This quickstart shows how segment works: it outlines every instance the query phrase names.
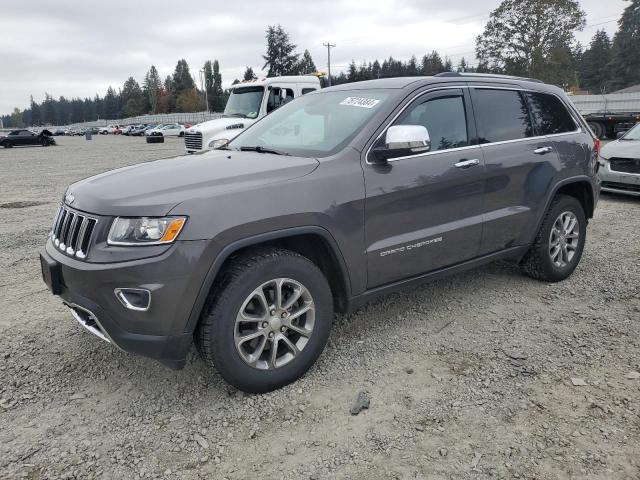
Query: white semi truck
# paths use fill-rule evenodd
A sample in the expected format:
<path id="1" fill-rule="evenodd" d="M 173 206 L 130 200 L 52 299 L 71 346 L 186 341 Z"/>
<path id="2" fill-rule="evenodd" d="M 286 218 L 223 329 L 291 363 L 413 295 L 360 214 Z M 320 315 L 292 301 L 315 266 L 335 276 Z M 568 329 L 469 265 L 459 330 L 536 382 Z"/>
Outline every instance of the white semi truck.
<path id="1" fill-rule="evenodd" d="M 187 153 L 192 153 L 221 147 L 258 120 L 284 104 L 302 95 L 320 89 L 321 85 L 318 76 L 312 75 L 303 76 L 286 76 L 266 78 L 260 80 L 243 82 L 233 86 L 222 117 L 195 125 L 186 130 L 184 136 Z"/>

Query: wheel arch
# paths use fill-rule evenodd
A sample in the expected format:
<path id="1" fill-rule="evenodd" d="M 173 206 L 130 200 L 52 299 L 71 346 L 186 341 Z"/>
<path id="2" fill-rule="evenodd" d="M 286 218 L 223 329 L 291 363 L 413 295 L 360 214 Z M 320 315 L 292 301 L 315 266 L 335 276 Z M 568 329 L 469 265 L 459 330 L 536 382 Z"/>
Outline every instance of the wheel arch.
<path id="1" fill-rule="evenodd" d="M 327 278 L 333 294 L 335 309 L 341 312 L 346 311 L 351 293 L 350 280 L 347 267 L 338 244 L 328 230 L 319 226 L 303 226 L 268 232 L 237 240 L 225 246 L 217 256 L 210 267 L 192 308 L 186 327 L 184 332 L 195 332 L 204 306 L 216 280 L 226 265 L 240 254 L 254 248 L 270 246 L 284 248 L 301 254 L 316 264 Z"/>

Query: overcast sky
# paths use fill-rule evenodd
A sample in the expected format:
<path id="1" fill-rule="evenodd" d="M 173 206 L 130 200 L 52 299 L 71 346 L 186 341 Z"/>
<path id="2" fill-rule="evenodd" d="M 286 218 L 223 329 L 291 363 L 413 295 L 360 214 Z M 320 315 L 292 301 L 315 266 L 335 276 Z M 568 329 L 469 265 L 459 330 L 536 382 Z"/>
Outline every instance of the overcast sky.
<path id="1" fill-rule="evenodd" d="M 328 40 L 338 45 L 332 52 L 332 73 L 344 70 L 353 58 L 357 63 L 391 56 L 404 59 L 436 49 L 457 63 L 462 56 L 474 64 L 475 37 L 481 33 L 491 11 L 499 4 L 500 0 L 369 0 L 365 2 L 349 0 L 242 0 L 235 2 L 208 2 L 196 0 L 98 1 L 2 0 L 0 8 L 0 113 L 8 113 L 15 107 L 26 108 L 31 94 L 40 102 L 46 91 L 54 96 L 79 97 L 103 95 L 109 85 L 119 88 L 130 74 L 140 82 L 151 64 L 155 64 L 163 78 L 172 72 L 178 59 L 185 57 L 194 76 L 208 58 L 220 60 L 224 87 L 240 76 L 248 64 L 257 72 L 263 67 L 262 55 L 265 50 L 265 29 L 268 24 L 281 23 L 301 52 L 308 48 L 318 68 L 326 72 L 326 51 L 321 44 Z M 587 28 L 576 36 L 585 46 L 598 28 L 605 28 L 612 36 L 617 26 L 616 22 L 628 2 L 621 0 L 579 0 L 587 14 Z"/>

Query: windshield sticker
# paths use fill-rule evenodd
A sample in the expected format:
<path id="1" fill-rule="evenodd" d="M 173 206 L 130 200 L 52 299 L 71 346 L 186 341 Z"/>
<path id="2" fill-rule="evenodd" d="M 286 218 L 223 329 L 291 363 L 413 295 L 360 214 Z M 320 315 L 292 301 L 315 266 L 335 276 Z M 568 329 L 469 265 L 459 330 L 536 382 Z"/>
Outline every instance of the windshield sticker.
<path id="1" fill-rule="evenodd" d="M 348 97 L 341 101 L 339 105 L 351 106 L 365 108 L 372 108 L 381 101 L 376 99 L 357 97 Z"/>

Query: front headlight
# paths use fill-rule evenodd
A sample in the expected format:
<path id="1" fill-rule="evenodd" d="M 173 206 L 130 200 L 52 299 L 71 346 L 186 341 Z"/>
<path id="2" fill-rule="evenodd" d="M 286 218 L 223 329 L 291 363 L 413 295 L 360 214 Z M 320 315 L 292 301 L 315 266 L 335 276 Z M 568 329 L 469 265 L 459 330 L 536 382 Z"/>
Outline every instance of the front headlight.
<path id="1" fill-rule="evenodd" d="M 166 244 L 171 243 L 176 239 L 180 232 L 186 221 L 186 217 L 169 217 L 159 218 L 147 217 L 135 218 L 117 217 L 113 222 L 108 235 L 107 243 L 110 245 L 133 246 Z"/>
<path id="2" fill-rule="evenodd" d="M 208 147 L 212 149 L 216 149 L 221 148 L 228 144 L 230 140 L 226 139 L 217 139 L 210 142 L 209 141 Z"/>

